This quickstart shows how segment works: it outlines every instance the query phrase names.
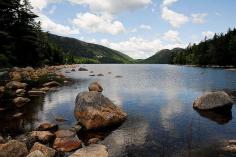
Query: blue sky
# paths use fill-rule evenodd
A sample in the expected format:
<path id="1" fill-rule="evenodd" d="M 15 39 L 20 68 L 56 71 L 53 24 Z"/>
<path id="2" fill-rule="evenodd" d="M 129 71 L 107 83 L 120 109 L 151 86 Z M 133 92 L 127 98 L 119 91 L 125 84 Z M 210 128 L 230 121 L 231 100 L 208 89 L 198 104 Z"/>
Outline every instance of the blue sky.
<path id="1" fill-rule="evenodd" d="M 29 0 L 34 8 L 34 12 L 39 15 L 38 21 L 39 19 L 42 24 L 42 29 L 58 35 L 72 37 L 89 42 L 103 45 L 120 51 L 134 58 L 146 58 L 154 54 L 161 49 L 179 47 L 185 47 L 190 43 L 197 43 L 205 37 L 210 38 L 216 33 L 226 32 L 228 28 L 232 28 L 236 27 L 236 13 L 235 8 L 236 4 L 236 0 Z"/>

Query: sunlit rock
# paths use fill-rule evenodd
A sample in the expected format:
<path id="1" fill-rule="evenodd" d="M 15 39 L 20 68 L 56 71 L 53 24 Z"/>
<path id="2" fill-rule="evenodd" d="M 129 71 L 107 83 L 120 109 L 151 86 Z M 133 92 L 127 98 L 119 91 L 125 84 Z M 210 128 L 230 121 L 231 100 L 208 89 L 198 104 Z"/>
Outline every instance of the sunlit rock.
<path id="1" fill-rule="evenodd" d="M 97 82 L 94 82 L 90 84 L 88 88 L 90 90 L 88 91 L 93 91 L 102 92 L 103 90 L 102 86 Z"/>
<path id="2" fill-rule="evenodd" d="M 231 109 L 233 102 L 233 101 L 227 93 L 221 91 L 219 92 L 214 92 L 206 94 L 198 98 L 194 101 L 193 106 L 196 109 L 203 110 L 207 110 L 219 108 L 225 107 Z"/>
<path id="3" fill-rule="evenodd" d="M 95 129 L 104 127 L 108 127 L 114 125 L 120 124 L 121 123 L 126 119 L 127 115 L 122 109 L 112 103 L 112 101 L 107 98 L 100 93 L 100 92 L 91 91 L 89 92 L 83 92 L 78 94 L 76 98 L 75 105 L 74 114 L 76 119 L 87 129 Z"/>
<path id="4" fill-rule="evenodd" d="M 70 157 L 108 157 L 108 154 L 107 147 L 103 145 L 99 144 L 92 144 L 92 145 L 82 148 L 76 151 L 76 152 L 69 156 Z"/>
<path id="5" fill-rule="evenodd" d="M 0 145 L 0 156 L 7 157 L 25 157 L 28 153 L 27 147 L 26 147 L 25 143 L 17 141 L 18 140 L 12 140 L 4 144 Z"/>

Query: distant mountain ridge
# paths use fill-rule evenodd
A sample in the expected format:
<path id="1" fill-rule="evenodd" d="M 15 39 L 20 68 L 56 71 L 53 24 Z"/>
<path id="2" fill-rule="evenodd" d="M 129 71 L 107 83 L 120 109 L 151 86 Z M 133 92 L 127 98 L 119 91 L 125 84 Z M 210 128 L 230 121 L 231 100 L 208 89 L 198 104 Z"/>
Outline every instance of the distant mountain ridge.
<path id="1" fill-rule="evenodd" d="M 119 63 L 123 64 L 130 63 L 134 63 L 134 59 L 133 59 L 127 55 L 124 54 L 118 51 L 100 45 L 89 43 L 72 38 L 59 36 L 58 35 L 48 34 L 48 40 L 54 43 L 60 47 L 64 52 L 66 54 L 67 54 L 79 57 L 91 59 L 95 60 L 99 63 Z"/>
<path id="2" fill-rule="evenodd" d="M 185 50 L 182 48 L 175 48 L 171 50 L 167 49 L 164 49 L 157 52 L 157 53 L 150 57 L 146 59 L 139 61 L 138 62 L 138 63 L 145 64 L 170 64 L 172 60 L 172 56 L 177 53 L 182 52 Z"/>

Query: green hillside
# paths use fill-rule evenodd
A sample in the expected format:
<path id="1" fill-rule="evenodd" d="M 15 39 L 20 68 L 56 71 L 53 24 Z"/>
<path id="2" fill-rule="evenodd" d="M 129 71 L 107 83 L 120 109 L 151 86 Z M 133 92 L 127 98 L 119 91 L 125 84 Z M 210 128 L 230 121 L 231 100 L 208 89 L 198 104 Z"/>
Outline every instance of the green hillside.
<path id="1" fill-rule="evenodd" d="M 66 55 L 70 55 L 75 56 L 75 60 L 84 61 L 86 62 L 84 63 L 133 63 L 134 61 L 132 58 L 118 51 L 99 45 L 95 44 L 88 43 L 72 38 L 59 36 L 51 34 L 48 34 L 48 39 L 60 47 Z"/>
<path id="2" fill-rule="evenodd" d="M 154 55 L 150 57 L 139 62 L 139 63 L 144 64 L 169 64 L 171 63 L 171 59 L 174 53 L 175 54 L 179 52 L 181 52 L 185 49 L 179 48 L 174 48 L 176 49 L 168 50 L 170 49 L 165 49 L 158 52 Z"/>

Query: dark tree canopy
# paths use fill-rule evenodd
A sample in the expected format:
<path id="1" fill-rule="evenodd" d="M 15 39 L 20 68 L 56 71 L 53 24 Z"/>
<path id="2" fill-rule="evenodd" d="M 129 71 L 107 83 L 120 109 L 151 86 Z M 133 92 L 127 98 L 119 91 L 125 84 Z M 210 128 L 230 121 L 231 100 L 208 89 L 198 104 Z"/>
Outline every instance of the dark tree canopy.
<path id="1" fill-rule="evenodd" d="M 57 48 L 55 44 L 50 43 L 47 39 L 47 35 L 41 31 L 40 23 L 35 21 L 36 15 L 32 12 L 32 8 L 28 0 L 0 0 L 0 44 L 1 42 L 0 49 L 0 66 L 28 66 L 26 65 L 34 66 L 38 66 L 46 64 L 58 64 L 63 62 L 63 55 L 61 50 Z"/>
<path id="2" fill-rule="evenodd" d="M 216 65 L 227 66 L 231 65 L 232 66 L 236 66 L 236 29 L 231 30 L 230 28 L 226 34 L 215 34 L 213 38 L 207 40 L 205 37 L 205 40 L 201 42 L 197 45 L 196 44 L 190 45 L 184 50 L 172 56 L 172 63 L 175 64 L 184 64 L 205 65 Z"/>

